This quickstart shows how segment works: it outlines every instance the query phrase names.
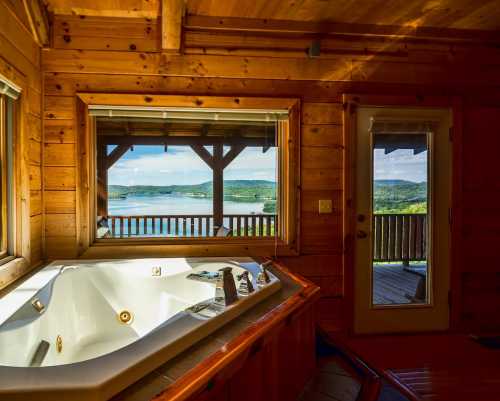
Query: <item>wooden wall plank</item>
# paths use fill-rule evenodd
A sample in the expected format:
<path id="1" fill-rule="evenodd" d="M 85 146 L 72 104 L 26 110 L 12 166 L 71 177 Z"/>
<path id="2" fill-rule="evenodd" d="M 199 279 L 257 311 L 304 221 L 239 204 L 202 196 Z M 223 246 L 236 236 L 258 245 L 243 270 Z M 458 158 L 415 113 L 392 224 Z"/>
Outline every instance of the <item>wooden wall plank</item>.
<path id="1" fill-rule="evenodd" d="M 337 148 L 329 147 L 301 147 L 301 156 L 302 168 L 307 169 L 341 169 L 343 161 L 343 151 Z"/>
<path id="2" fill-rule="evenodd" d="M 29 168 L 30 189 L 31 190 L 37 191 L 35 190 L 41 190 L 41 170 L 40 166 L 35 166 L 31 165 Z"/>
<path id="3" fill-rule="evenodd" d="M 180 56 L 151 53 L 81 51 L 52 49 L 43 51 L 43 67 L 45 72 L 57 72 L 154 75 L 214 77 L 268 79 L 344 81 L 349 80 L 351 75 L 351 62 L 349 58 L 341 57 L 325 60 L 300 59 L 296 58 L 270 59 L 265 64 L 260 57 L 243 57 L 239 56 L 227 57 L 224 63 L 220 63 L 220 56 L 214 55 L 184 55 Z"/>
<path id="4" fill-rule="evenodd" d="M 42 123 L 40 117 L 32 114 L 31 113 L 27 115 L 26 123 L 27 121 L 27 131 L 29 139 L 36 140 L 34 141 L 41 142 L 41 131 Z M 39 112 L 40 114 L 40 109 Z"/>
<path id="5" fill-rule="evenodd" d="M 331 124 L 342 125 L 342 113 L 343 109 L 341 104 L 329 103 L 304 103 L 302 109 L 302 124 Z"/>
<path id="6" fill-rule="evenodd" d="M 333 147 L 340 149 L 342 149 L 343 144 L 342 131 L 342 125 L 327 124 L 325 125 L 302 125 L 301 132 L 301 146 L 310 146 Z"/>
<path id="7" fill-rule="evenodd" d="M 4 2 L 0 2 L 0 34 L 4 39 L 0 40 L 0 41 L 5 40 L 9 41 L 22 55 L 26 59 L 35 66 L 39 65 L 40 58 L 40 51 L 27 28 L 18 23 L 16 17 L 10 9 Z"/>
<path id="8" fill-rule="evenodd" d="M 75 143 L 74 120 L 45 120 L 44 125 L 44 143 Z"/>
<path id="9" fill-rule="evenodd" d="M 68 191 L 46 190 L 45 193 L 45 213 L 65 213 L 72 214 L 76 213 L 76 191 Z"/>
<path id="10" fill-rule="evenodd" d="M 75 101 L 74 97 L 45 96 L 44 109 L 44 117 L 47 119 L 61 119 L 65 120 L 74 118 L 75 108 Z"/>
<path id="11" fill-rule="evenodd" d="M 309 168 L 304 168 L 304 166 L 301 170 L 301 186 L 303 190 L 337 190 L 342 189 L 343 170 L 339 168 L 335 169 Z"/>
<path id="12" fill-rule="evenodd" d="M 47 167 L 47 165 L 44 169 L 44 182 L 45 190 L 75 190 L 76 186 L 75 181 L 76 180 L 74 167 Z"/>
<path id="13" fill-rule="evenodd" d="M 27 147 L 28 155 L 28 159 L 30 163 L 36 165 L 40 165 L 41 159 L 41 146 L 40 142 L 30 139 L 28 142 Z"/>
<path id="14" fill-rule="evenodd" d="M 77 258 L 77 248 L 76 237 L 58 236 L 48 236 L 46 239 L 46 255 L 49 260 L 53 259 L 66 258 Z"/>
<path id="15" fill-rule="evenodd" d="M 43 216 L 39 214 L 30 218 L 30 250 L 32 263 L 36 263 L 42 259 L 42 242 L 43 234 L 42 232 Z"/>
<path id="16" fill-rule="evenodd" d="M 30 216 L 38 215 L 42 213 L 42 194 L 41 190 L 32 190 L 34 191 L 30 191 Z"/>
<path id="17" fill-rule="evenodd" d="M 75 144 L 71 143 L 44 143 L 44 166 L 76 166 L 75 156 L 76 158 L 76 151 Z"/>
<path id="18" fill-rule="evenodd" d="M 56 237 L 76 237 L 76 220 L 74 214 L 47 214 L 45 221 L 45 232 L 47 236 Z"/>

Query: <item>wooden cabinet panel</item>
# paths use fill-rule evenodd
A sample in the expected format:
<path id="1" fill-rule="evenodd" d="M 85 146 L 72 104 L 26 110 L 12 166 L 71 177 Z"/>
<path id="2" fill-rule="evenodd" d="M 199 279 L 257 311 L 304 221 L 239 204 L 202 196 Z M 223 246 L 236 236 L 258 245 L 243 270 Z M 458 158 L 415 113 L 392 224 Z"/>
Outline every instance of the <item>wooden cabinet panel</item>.
<path id="1" fill-rule="evenodd" d="M 242 365 L 228 377 L 227 381 L 218 381 L 216 380 L 202 391 L 188 400 L 190 401 L 255 401 L 259 400 L 272 401 L 295 401 L 314 371 L 316 362 L 315 357 L 315 306 L 310 304 L 291 315 L 282 323 L 252 345 Z"/>

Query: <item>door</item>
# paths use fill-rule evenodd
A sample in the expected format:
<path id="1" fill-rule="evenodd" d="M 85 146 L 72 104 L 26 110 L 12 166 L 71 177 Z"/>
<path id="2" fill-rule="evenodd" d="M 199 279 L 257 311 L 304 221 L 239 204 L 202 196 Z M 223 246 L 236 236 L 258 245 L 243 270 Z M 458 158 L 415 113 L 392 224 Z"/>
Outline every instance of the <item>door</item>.
<path id="1" fill-rule="evenodd" d="M 446 330 L 449 323 L 448 297 L 449 285 L 449 238 L 450 234 L 449 217 L 451 179 L 450 174 L 450 156 L 449 131 L 451 114 L 449 110 L 372 107 L 359 107 L 357 111 L 355 197 L 356 218 L 355 231 L 355 301 L 354 332 L 359 333 L 404 332 Z"/>

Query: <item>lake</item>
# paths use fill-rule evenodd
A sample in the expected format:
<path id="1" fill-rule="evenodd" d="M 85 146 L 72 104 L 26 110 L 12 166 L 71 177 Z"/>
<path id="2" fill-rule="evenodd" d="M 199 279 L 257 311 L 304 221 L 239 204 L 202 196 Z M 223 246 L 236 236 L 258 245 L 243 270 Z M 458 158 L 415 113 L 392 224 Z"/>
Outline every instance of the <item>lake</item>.
<path id="1" fill-rule="evenodd" d="M 110 199 L 108 205 L 108 212 L 110 216 L 141 216 L 148 215 L 158 216 L 167 215 L 171 216 L 180 215 L 212 215 L 212 199 L 208 198 L 195 198 L 184 196 L 181 194 L 170 194 L 168 195 L 146 196 L 129 196 L 125 199 Z M 136 233 L 135 220 L 132 220 L 131 228 L 131 236 L 143 236 L 147 237 L 158 236 L 165 236 L 170 237 L 182 235 L 191 236 L 207 236 L 207 228 L 204 224 L 200 232 L 197 224 L 193 227 L 187 225 L 185 234 L 180 233 L 176 233 L 173 221 L 171 226 L 164 225 L 163 231 L 160 231 L 159 218 L 154 227 L 152 219 L 140 220 L 140 228 Z M 224 200 L 224 214 L 263 214 L 264 202 L 240 202 Z M 128 230 L 129 218 L 124 220 L 123 235 L 128 236 Z M 114 225 L 115 235 L 120 237 L 120 226 L 117 220 Z M 209 232 L 213 233 L 213 220 L 210 220 Z M 229 227 L 229 219 L 225 218 L 223 223 L 225 227 Z M 182 219 L 179 223 L 179 230 L 182 230 Z"/>
<path id="2" fill-rule="evenodd" d="M 168 194 L 170 195 L 146 196 L 129 196 L 125 199 L 110 199 L 108 205 L 108 211 L 109 215 L 122 215 L 126 216 L 131 215 L 165 215 L 212 214 L 212 198 L 197 198 L 187 197 L 180 194 Z M 224 200 L 224 214 L 262 214 L 263 210 L 264 202 L 237 202 L 228 200 Z"/>

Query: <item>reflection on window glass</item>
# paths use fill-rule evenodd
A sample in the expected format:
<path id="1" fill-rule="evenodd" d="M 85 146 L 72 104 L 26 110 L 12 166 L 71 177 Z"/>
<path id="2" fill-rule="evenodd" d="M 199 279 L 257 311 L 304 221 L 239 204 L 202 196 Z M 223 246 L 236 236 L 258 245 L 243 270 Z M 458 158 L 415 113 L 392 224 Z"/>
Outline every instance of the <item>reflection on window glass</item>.
<path id="1" fill-rule="evenodd" d="M 278 196 L 276 131 L 274 123 L 240 123 L 193 121 L 178 121 L 167 122 L 155 119 L 124 117 L 117 118 L 99 117 L 97 121 L 96 159 L 97 205 L 97 238 L 169 237 L 251 236 L 266 237 L 274 235 L 277 221 L 277 202 Z"/>
<path id="2" fill-rule="evenodd" d="M 427 274 L 428 270 L 427 245 L 429 241 L 427 228 L 429 191 L 428 178 L 428 156 L 427 134 L 392 134 L 376 133 L 373 137 L 373 288 L 373 304 L 378 305 L 421 303 L 427 303 Z"/>

